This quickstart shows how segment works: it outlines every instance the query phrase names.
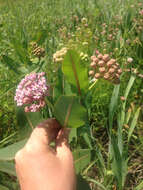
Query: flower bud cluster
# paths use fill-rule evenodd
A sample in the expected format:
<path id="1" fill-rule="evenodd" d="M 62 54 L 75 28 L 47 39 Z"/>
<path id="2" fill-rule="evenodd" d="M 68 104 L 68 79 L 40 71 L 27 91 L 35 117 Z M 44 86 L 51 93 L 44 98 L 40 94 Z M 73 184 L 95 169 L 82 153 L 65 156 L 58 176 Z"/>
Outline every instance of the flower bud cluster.
<path id="1" fill-rule="evenodd" d="M 120 82 L 120 76 L 122 72 L 122 70 L 119 65 L 116 61 L 115 59 L 111 59 L 108 54 L 101 55 L 103 54 L 99 53 L 98 52 L 97 56 L 93 55 L 92 57 L 91 55 L 91 59 L 92 61 L 90 65 L 91 69 L 89 72 L 89 75 L 95 78 L 95 79 L 104 78 L 104 79 L 109 81 L 115 84 L 119 84 Z"/>
<path id="2" fill-rule="evenodd" d="M 47 86 L 46 80 L 44 75 L 46 74 L 43 72 L 40 73 L 32 73 L 28 75 L 23 79 L 21 81 L 18 86 L 16 90 L 16 94 L 14 98 L 14 100 L 17 102 L 17 106 L 22 106 L 25 104 L 26 104 L 25 108 L 25 112 L 35 112 L 41 110 L 39 109 L 45 106 L 45 102 L 44 97 L 49 95 L 49 86 Z"/>
<path id="3" fill-rule="evenodd" d="M 53 55 L 53 61 L 56 62 L 62 62 L 64 58 L 64 56 L 67 52 L 68 49 L 65 47 L 55 53 Z"/>
<path id="4" fill-rule="evenodd" d="M 34 55 L 35 56 L 39 58 L 44 57 L 45 56 L 45 52 L 44 48 L 39 47 L 36 42 L 32 42 L 34 43 L 31 43 L 32 47 L 32 52 Z"/>

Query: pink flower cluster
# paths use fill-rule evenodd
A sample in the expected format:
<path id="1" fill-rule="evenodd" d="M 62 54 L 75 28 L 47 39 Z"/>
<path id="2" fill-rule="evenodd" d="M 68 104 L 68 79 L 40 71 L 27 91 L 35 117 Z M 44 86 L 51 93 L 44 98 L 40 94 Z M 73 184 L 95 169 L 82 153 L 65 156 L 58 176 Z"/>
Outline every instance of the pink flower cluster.
<path id="1" fill-rule="evenodd" d="M 47 86 L 46 80 L 44 75 L 46 74 L 43 72 L 40 73 L 32 73 L 28 75 L 23 79 L 21 81 L 18 86 L 16 90 L 16 94 L 14 98 L 14 99 L 17 103 L 17 106 L 21 106 L 25 104 L 27 104 L 25 107 L 25 112 L 34 112 L 39 111 L 39 109 L 45 106 L 45 102 L 44 97 L 49 95 L 49 86 Z"/>

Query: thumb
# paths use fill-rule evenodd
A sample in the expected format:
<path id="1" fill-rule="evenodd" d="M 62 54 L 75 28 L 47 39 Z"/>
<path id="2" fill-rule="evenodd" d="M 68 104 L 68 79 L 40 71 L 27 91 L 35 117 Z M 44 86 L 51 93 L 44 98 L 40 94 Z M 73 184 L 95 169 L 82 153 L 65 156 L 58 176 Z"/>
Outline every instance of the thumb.
<path id="1" fill-rule="evenodd" d="M 69 146 L 68 142 L 68 138 L 70 130 L 66 128 L 64 128 L 60 130 L 56 139 L 56 154 L 59 159 L 65 161 L 67 160 L 68 162 L 69 158 L 72 159 L 72 153 Z"/>
<path id="2" fill-rule="evenodd" d="M 46 148 L 46 149 L 50 147 L 48 145 L 54 140 L 55 140 L 61 127 L 60 126 L 58 122 L 57 123 L 56 119 L 52 118 L 50 119 L 49 119 L 39 124 L 33 131 L 26 145 L 26 149 L 30 149 L 30 151 L 35 150 L 41 150 L 41 151 Z"/>

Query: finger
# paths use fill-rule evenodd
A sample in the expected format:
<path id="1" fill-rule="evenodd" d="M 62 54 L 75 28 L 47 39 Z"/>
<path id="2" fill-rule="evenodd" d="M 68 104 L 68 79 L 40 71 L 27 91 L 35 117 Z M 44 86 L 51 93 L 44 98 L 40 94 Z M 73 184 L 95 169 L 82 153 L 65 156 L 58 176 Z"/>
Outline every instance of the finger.
<path id="1" fill-rule="evenodd" d="M 58 122 L 57 123 L 56 119 L 51 118 L 53 119 L 49 119 L 39 124 L 33 131 L 26 145 L 26 149 L 30 150 L 31 151 L 41 150 L 41 151 L 46 148 L 49 149 L 51 149 L 49 145 L 53 140 L 55 140 L 61 127 L 60 126 Z"/>
<path id="2" fill-rule="evenodd" d="M 67 159 L 72 159 L 72 155 L 68 142 L 68 138 L 70 130 L 68 129 L 64 129 L 66 128 L 60 130 L 56 139 L 56 154 L 58 158 L 64 161 L 69 160 Z"/>

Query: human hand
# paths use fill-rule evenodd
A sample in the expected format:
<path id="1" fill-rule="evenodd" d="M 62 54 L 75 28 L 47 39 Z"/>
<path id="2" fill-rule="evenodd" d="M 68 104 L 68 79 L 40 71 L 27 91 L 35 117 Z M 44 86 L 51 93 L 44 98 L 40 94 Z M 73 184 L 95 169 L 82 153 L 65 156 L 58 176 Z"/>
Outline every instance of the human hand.
<path id="1" fill-rule="evenodd" d="M 55 119 L 48 119 L 37 126 L 33 131 L 29 139 L 24 148 L 17 152 L 15 157 L 16 167 L 16 171 L 20 184 L 21 190 L 76 190 L 76 182 L 74 166 L 73 157 L 71 152 L 68 146 L 68 139 L 67 141 L 69 131 L 66 129 L 62 129 L 58 123 Z M 50 143 L 55 140 L 55 149 L 50 147 Z"/>

